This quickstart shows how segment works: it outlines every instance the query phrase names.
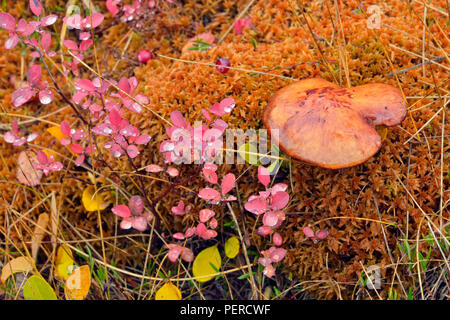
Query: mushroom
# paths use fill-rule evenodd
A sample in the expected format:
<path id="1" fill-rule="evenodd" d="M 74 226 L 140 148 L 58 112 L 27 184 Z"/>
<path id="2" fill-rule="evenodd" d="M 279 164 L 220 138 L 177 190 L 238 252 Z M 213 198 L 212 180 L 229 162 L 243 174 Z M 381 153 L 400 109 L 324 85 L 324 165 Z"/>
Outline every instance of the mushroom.
<path id="1" fill-rule="evenodd" d="M 281 150 L 291 157 L 328 169 L 339 169 L 353 166 L 363 163 L 375 154 L 381 148 L 381 138 L 375 128 L 376 125 L 393 126 L 400 124 L 405 118 L 407 109 L 399 89 L 389 85 L 376 83 L 363 85 L 352 88 L 344 88 L 320 78 L 312 78 L 299 81 L 279 90 L 271 99 L 263 113 L 263 123 L 275 139 L 274 130 L 278 130 L 279 144 Z"/>

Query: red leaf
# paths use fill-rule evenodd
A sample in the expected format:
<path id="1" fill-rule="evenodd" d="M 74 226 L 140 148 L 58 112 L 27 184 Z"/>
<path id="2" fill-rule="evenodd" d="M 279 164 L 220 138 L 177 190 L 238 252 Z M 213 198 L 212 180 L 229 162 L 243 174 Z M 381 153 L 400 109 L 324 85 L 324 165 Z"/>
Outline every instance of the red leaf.
<path id="1" fill-rule="evenodd" d="M 128 206 L 121 204 L 123 205 L 118 205 L 113 207 L 112 210 L 113 213 L 118 216 L 123 218 L 127 218 L 131 216 L 131 212 Z"/>
<path id="2" fill-rule="evenodd" d="M 268 170 L 263 166 L 259 166 L 258 169 L 258 179 L 266 188 L 270 182 L 270 174 Z"/>
<path id="3" fill-rule="evenodd" d="M 30 0 L 29 2 L 31 11 L 32 11 L 35 16 L 39 16 L 40 15 L 42 10 L 42 6 L 39 0 Z"/>
<path id="4" fill-rule="evenodd" d="M 221 187 L 222 195 L 224 195 L 234 188 L 235 182 L 235 178 L 234 174 L 230 173 L 226 175 L 225 175 L 223 179 L 222 180 Z"/>

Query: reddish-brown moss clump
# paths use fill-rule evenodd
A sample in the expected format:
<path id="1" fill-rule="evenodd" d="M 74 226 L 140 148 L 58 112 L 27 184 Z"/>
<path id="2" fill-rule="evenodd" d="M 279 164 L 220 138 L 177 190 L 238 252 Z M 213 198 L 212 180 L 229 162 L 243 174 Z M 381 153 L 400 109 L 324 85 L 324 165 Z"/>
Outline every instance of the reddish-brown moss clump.
<path id="1" fill-rule="evenodd" d="M 448 172 L 448 139 L 441 140 L 441 133 L 450 133 L 448 120 L 441 129 L 442 113 L 437 115 L 419 135 L 409 143 L 403 144 L 442 107 L 442 100 L 422 96 L 446 94 L 446 70 L 433 64 L 425 64 L 425 74 L 421 67 L 398 74 L 398 80 L 388 74 L 421 63 L 421 59 L 389 45 L 416 52 L 422 52 L 423 26 L 421 22 L 423 5 L 391 0 L 379 4 L 384 14 L 378 40 L 374 32 L 366 27 L 366 16 L 358 10 L 358 1 L 347 1 L 339 3 L 339 23 L 341 31 L 337 30 L 336 8 L 321 1 L 304 2 L 304 16 L 299 8 L 295 14 L 291 1 L 256 1 L 248 13 L 256 30 L 246 30 L 241 37 L 230 33 L 220 44 L 204 52 L 187 51 L 182 59 L 212 64 L 219 58 L 226 57 L 234 67 L 271 73 L 285 78 L 230 69 L 226 74 L 216 72 L 215 67 L 169 60 L 160 56 L 134 69 L 126 59 L 119 63 L 114 74 L 118 77 L 135 73 L 140 83 L 140 89 L 149 96 L 151 109 L 167 118 L 172 110 L 180 110 L 190 120 L 200 120 L 200 109 L 231 95 L 236 101 L 236 107 L 227 120 L 231 128 L 261 128 L 263 111 L 272 95 L 295 80 L 313 77 L 321 77 L 343 87 L 376 82 L 401 87 L 409 106 L 409 115 L 401 126 L 392 128 L 378 153 L 362 165 L 339 171 L 332 171 L 293 162 L 291 180 L 288 168 L 282 168 L 277 178 L 293 186 L 287 212 L 288 218 L 279 231 L 283 236 L 288 253 L 283 265 L 284 272 L 293 274 L 296 281 L 315 281 L 308 291 L 317 298 L 352 298 L 363 266 L 379 265 L 386 282 L 396 281 L 394 273 L 395 261 L 391 261 L 388 252 L 399 254 L 395 245 L 406 236 L 427 231 L 417 229 L 424 216 L 407 195 L 404 184 L 419 206 L 438 223 L 441 194 L 443 203 L 448 203 L 449 178 L 445 177 L 440 185 L 441 165 L 444 172 Z M 205 1 L 185 1 L 184 6 L 166 7 L 147 23 L 147 31 L 134 35 L 126 50 L 126 56 L 134 59 L 140 50 L 146 48 L 156 53 L 178 58 L 185 43 L 196 34 L 211 32 L 219 39 L 248 1 Z M 84 238 L 99 237 L 97 213 L 86 213 L 80 203 L 82 183 L 68 178 L 65 172 L 46 178 L 44 182 L 59 182 L 59 177 L 65 176 L 61 183 L 44 185 L 46 195 L 54 190 L 64 219 L 60 219 L 65 239 L 79 240 L 81 235 L 73 233 L 71 226 L 79 227 Z M 31 103 L 20 110 L 13 109 L 10 97 L 14 89 L 10 74 L 20 79 L 21 62 L 27 67 L 29 61 L 14 52 L 1 51 L 0 98 L 3 112 L 18 112 L 35 116 L 46 115 L 66 105 L 56 103 L 43 107 Z M 2 200 L 19 212 L 26 212 L 39 200 L 36 195 L 14 184 L 17 150 L 0 139 L 2 156 L 0 170 Z M 144 109 L 143 115 L 130 115 L 131 122 L 153 137 L 147 149 L 143 150 L 138 166 L 162 162 L 157 147 L 166 137 L 163 122 Z M 117 25 L 105 32 L 99 46 L 99 59 L 105 72 L 111 69 L 127 43 L 123 37 L 128 31 L 125 25 Z M 194 221 L 193 215 L 174 219 L 169 215 L 170 207 L 182 199 L 195 207 L 191 212 L 197 212 L 204 204 L 193 194 L 178 189 L 166 196 L 157 209 L 179 232 Z M 106 255 L 115 258 L 115 265 L 141 268 L 145 257 L 143 243 L 132 241 L 117 241 L 117 251 L 106 245 Z M 445 16 L 428 9 L 429 31 L 439 40 L 429 39 L 426 46 L 429 57 L 443 55 L 438 46 L 449 52 L 450 45 L 437 26 L 446 29 Z M 260 190 L 253 167 L 237 182 L 241 201 Z M 316 244 L 305 238 L 301 228 L 315 223 L 331 232 L 327 239 Z M 150 198 L 156 198 L 168 185 L 148 178 L 146 188 Z M 35 143 L 54 149 L 68 157 L 68 153 L 48 135 L 43 134 Z M 264 250 L 266 244 L 254 232 L 254 219 L 246 215 L 246 228 L 257 247 Z M 114 217 L 106 211 L 102 215 L 104 236 L 115 235 Z M 45 119 L 58 123 L 64 118 L 74 120 L 68 108 Z M 27 123 L 28 130 L 44 133 L 49 123 Z M 31 238 L 10 229 L 10 237 L 19 245 Z M 237 176 L 248 168 L 243 165 L 221 167 L 222 173 L 232 170 Z M 410 281 L 406 267 L 396 266 L 404 282 Z M 186 186 L 198 191 L 200 180 L 192 179 Z M 396 226 L 382 225 L 388 237 L 385 243 L 381 228 L 380 219 Z M 0 225 L 5 225 L 5 215 L 12 217 L 10 210 L 0 216 Z M 136 186 L 131 182 L 124 188 L 136 194 Z M 183 175 L 193 174 L 192 168 L 181 167 Z M 432 6 L 445 8 L 445 1 L 434 1 Z M 32 228 L 32 223 L 20 224 L 21 231 Z M 2 31 L 0 44 L 2 48 L 8 35 Z M 29 218 L 35 218 L 43 208 L 30 213 Z M 310 33 L 304 21 L 305 16 L 314 33 Z M 119 168 L 131 171 L 125 163 L 119 163 Z M 448 220 L 448 207 L 441 214 Z M 18 8 L 11 8 L 13 14 L 19 16 Z M 379 293 L 387 297 L 387 286 Z M 93 245 L 101 252 L 100 241 Z M 236 214 L 245 214 L 236 206 Z M 445 149 L 441 164 L 441 147 Z M 435 89 L 435 83 L 442 89 Z"/>

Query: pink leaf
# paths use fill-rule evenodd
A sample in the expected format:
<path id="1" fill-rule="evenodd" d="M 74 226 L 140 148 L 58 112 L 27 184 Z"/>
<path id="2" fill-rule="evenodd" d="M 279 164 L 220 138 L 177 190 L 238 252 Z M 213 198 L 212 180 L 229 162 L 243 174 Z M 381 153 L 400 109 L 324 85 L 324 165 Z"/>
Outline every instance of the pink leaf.
<path id="1" fill-rule="evenodd" d="M 39 150 L 36 155 L 37 156 L 37 160 L 38 160 L 40 164 L 45 164 L 49 161 L 48 160 L 47 156 L 43 151 Z"/>
<path id="2" fill-rule="evenodd" d="M 15 33 L 14 35 L 9 38 L 5 43 L 4 47 L 8 50 L 12 49 L 19 43 L 20 39 Z M 38 56 L 39 58 L 39 53 Z"/>
<path id="3" fill-rule="evenodd" d="M 173 167 L 170 167 L 165 171 L 170 175 L 168 176 L 175 177 L 179 175 L 179 170 Z"/>
<path id="4" fill-rule="evenodd" d="M 28 72 L 28 77 L 27 75 L 28 80 L 32 86 L 36 87 L 39 85 L 41 78 L 42 71 L 40 65 L 39 65 L 36 64 L 31 66 Z"/>
<path id="5" fill-rule="evenodd" d="M 14 17 L 8 13 L 0 12 L 0 27 L 8 31 L 14 31 L 16 27 L 16 22 Z"/>
<path id="6" fill-rule="evenodd" d="M 185 119 L 181 113 L 180 111 L 173 111 L 171 114 L 170 118 L 172 123 L 177 127 L 186 128 L 187 126 L 186 120 Z"/>
<path id="7" fill-rule="evenodd" d="M 224 98 L 220 103 L 222 109 L 225 113 L 229 113 L 233 110 L 235 106 L 235 102 L 233 98 Z"/>
<path id="8" fill-rule="evenodd" d="M 288 204 L 289 200 L 289 195 L 288 193 L 283 191 L 284 192 L 277 192 L 272 198 L 272 209 L 275 210 L 280 210 L 284 208 Z"/>
<path id="9" fill-rule="evenodd" d="M 147 172 L 156 173 L 164 171 L 164 169 L 158 165 L 152 164 L 153 165 L 149 165 L 146 169 Z"/>
<path id="10" fill-rule="evenodd" d="M 83 41 L 90 39 L 91 35 L 89 32 L 82 32 L 81 34 L 80 32 L 79 39 Z"/>
<path id="11" fill-rule="evenodd" d="M 171 210 L 175 215 L 184 215 L 185 213 L 185 206 L 183 201 L 181 200 L 180 200 L 177 206 L 172 207 Z"/>
<path id="12" fill-rule="evenodd" d="M 104 15 L 100 13 L 96 12 L 98 13 L 93 13 L 91 17 L 87 17 L 88 23 L 90 25 L 92 20 L 92 28 L 96 28 L 97 27 L 102 23 L 104 19 Z"/>
<path id="13" fill-rule="evenodd" d="M 273 236 L 273 243 L 277 246 L 281 246 L 283 243 L 283 239 L 281 235 L 277 232 L 275 232 Z"/>
<path id="14" fill-rule="evenodd" d="M 204 168 L 202 171 L 205 178 L 208 182 L 213 184 L 217 184 L 218 180 L 217 174 L 214 171 L 210 170 Z"/>
<path id="15" fill-rule="evenodd" d="M 83 152 L 83 147 L 79 146 L 81 145 L 75 143 L 70 146 L 70 150 L 75 153 L 78 154 L 82 154 Z"/>
<path id="16" fill-rule="evenodd" d="M 178 245 L 171 245 L 168 254 L 168 258 L 171 262 L 175 262 L 178 258 L 182 252 L 184 248 Z"/>
<path id="17" fill-rule="evenodd" d="M 263 220 L 263 224 L 270 227 L 274 227 L 277 223 L 278 222 L 278 218 L 275 212 L 270 211 L 265 214 L 264 213 Z"/>
<path id="18" fill-rule="evenodd" d="M 234 25 L 234 30 L 237 35 L 243 34 L 242 33 L 242 31 L 251 27 L 251 18 L 247 18 L 247 19 L 237 19 Z"/>
<path id="19" fill-rule="evenodd" d="M 148 225 L 147 222 L 146 218 L 141 216 L 137 216 L 139 217 L 135 217 L 131 218 L 132 223 L 132 227 L 137 230 L 142 232 L 146 230 Z"/>
<path id="20" fill-rule="evenodd" d="M 119 113 L 116 109 L 112 109 L 110 112 L 109 117 L 109 121 L 115 126 L 119 126 L 120 122 L 121 122 L 122 118 Z"/>
<path id="21" fill-rule="evenodd" d="M 192 262 L 194 259 L 194 255 L 192 251 L 188 248 L 183 248 L 181 255 L 181 257 L 184 261 L 188 262 Z"/>
<path id="22" fill-rule="evenodd" d="M 129 201 L 129 208 L 132 214 L 138 216 L 136 215 L 141 215 L 144 209 L 144 203 L 141 197 L 139 196 L 132 196 Z"/>
<path id="23" fill-rule="evenodd" d="M 214 114 L 218 116 L 221 116 L 225 114 L 225 110 L 224 112 L 223 108 L 220 103 L 216 103 L 208 110 L 213 114 Z"/>
<path id="24" fill-rule="evenodd" d="M 179 232 L 174 234 L 173 233 L 173 237 L 178 240 L 183 240 L 185 239 L 185 235 L 182 233 Z"/>
<path id="25" fill-rule="evenodd" d="M 201 209 L 199 213 L 199 218 L 200 222 L 205 223 L 211 219 L 211 218 L 215 216 L 215 212 L 209 209 Z"/>
<path id="26" fill-rule="evenodd" d="M 49 48 L 51 44 L 51 34 L 49 33 L 43 33 L 42 37 L 41 38 L 41 46 L 44 51 L 47 51 Z"/>
<path id="27" fill-rule="evenodd" d="M 129 82 L 127 78 L 123 77 L 124 78 L 121 78 L 118 84 L 119 89 L 120 89 L 126 93 L 129 94 L 131 93 L 131 88 Z M 119 91 L 119 95 L 123 98 L 125 98 L 127 97 L 123 92 Z"/>
<path id="28" fill-rule="evenodd" d="M 77 51 L 78 50 L 78 46 L 77 43 L 71 40 L 65 40 L 63 43 L 64 46 L 69 49 L 73 51 Z"/>
<path id="29" fill-rule="evenodd" d="M 42 6 L 39 0 L 30 0 L 29 2 L 30 8 L 33 13 L 35 16 L 39 16 L 40 15 L 42 10 Z"/>
<path id="30" fill-rule="evenodd" d="M 85 156 L 83 155 L 79 156 L 75 161 L 75 165 L 77 166 L 81 166 L 83 163 L 85 159 Z"/>
<path id="31" fill-rule="evenodd" d="M 129 155 L 129 157 L 133 159 L 134 158 L 139 154 L 138 148 L 134 145 L 129 145 L 126 150 L 128 155 Z"/>
<path id="32" fill-rule="evenodd" d="M 54 97 L 53 92 L 48 89 L 44 89 L 39 92 L 39 99 L 41 103 L 45 105 L 50 103 L 53 101 Z"/>
<path id="33" fill-rule="evenodd" d="M 254 214 L 259 215 L 264 213 L 267 209 L 267 200 L 261 197 L 256 197 L 256 198 L 249 201 L 244 206 L 246 210 Z"/>
<path id="34" fill-rule="evenodd" d="M 285 256 L 287 252 L 286 249 L 282 248 L 277 248 L 273 250 L 270 255 L 270 259 L 274 262 L 279 262 L 284 259 Z"/>
<path id="35" fill-rule="evenodd" d="M 111 13 L 112 17 L 115 17 L 119 11 L 118 7 L 117 6 L 117 0 L 107 0 L 106 2 L 106 6 L 107 10 Z"/>
<path id="36" fill-rule="evenodd" d="M 270 174 L 268 170 L 263 166 L 258 166 L 258 179 L 266 188 L 270 182 Z"/>
<path id="37" fill-rule="evenodd" d="M 304 235 L 309 238 L 313 238 L 315 237 L 315 233 L 314 232 L 310 227 L 304 227 L 303 230 Z"/>
<path id="38" fill-rule="evenodd" d="M 205 119 L 209 122 L 212 120 L 210 115 L 206 109 L 202 108 L 201 111 L 201 112 Z"/>
<path id="39" fill-rule="evenodd" d="M 31 142 L 35 140 L 39 135 L 36 133 L 31 133 L 31 134 L 27 136 L 27 139 L 26 137 L 27 142 Z"/>
<path id="40" fill-rule="evenodd" d="M 151 137 L 150 135 L 144 134 L 145 135 L 140 135 L 140 136 L 136 138 L 135 143 L 135 144 L 139 145 L 143 145 L 148 143 L 150 141 Z"/>
<path id="41" fill-rule="evenodd" d="M 212 163 L 205 163 L 204 165 L 204 169 L 210 170 L 214 172 L 217 171 L 218 168 L 217 165 L 216 165 Z"/>
<path id="42" fill-rule="evenodd" d="M 198 236 L 202 236 L 207 230 L 206 225 L 203 223 L 199 223 L 195 229 L 195 234 L 200 235 Z"/>
<path id="43" fill-rule="evenodd" d="M 113 213 L 118 216 L 123 218 L 127 218 L 131 216 L 131 212 L 128 206 L 121 204 L 123 205 L 118 205 L 113 207 L 112 210 Z"/>
<path id="44" fill-rule="evenodd" d="M 329 234 L 329 232 L 325 230 L 318 230 L 315 234 L 316 237 L 321 240 L 325 239 Z"/>
<path id="45" fill-rule="evenodd" d="M 27 102 L 35 95 L 35 91 L 30 87 L 25 87 L 27 88 L 22 88 L 15 91 L 12 95 L 12 102 L 15 107 L 19 107 Z"/>
<path id="46" fill-rule="evenodd" d="M 218 223 L 217 219 L 213 218 L 212 218 L 209 223 L 210 228 L 214 229 L 217 228 L 218 224 Z"/>
<path id="47" fill-rule="evenodd" d="M 42 23 L 46 26 L 49 26 L 53 24 L 57 21 L 58 16 L 53 14 L 47 16 L 42 19 Z"/>
<path id="48" fill-rule="evenodd" d="M 219 192 L 214 189 L 210 188 L 205 188 L 199 191 L 199 197 L 205 200 L 212 200 L 217 198 L 221 196 L 220 195 Z"/>
<path id="49" fill-rule="evenodd" d="M 120 223 L 120 228 L 126 230 L 130 229 L 132 227 L 132 223 L 131 219 L 127 218 L 129 219 L 123 219 Z"/>
<path id="50" fill-rule="evenodd" d="M 275 272 L 275 270 L 271 264 L 269 264 L 264 268 L 263 273 L 266 277 L 271 278 L 274 276 Z"/>
<path id="51" fill-rule="evenodd" d="M 223 177 L 221 185 L 221 189 L 222 195 L 224 195 L 234 188 L 235 182 L 235 178 L 234 174 L 230 173 Z"/>
<path id="52" fill-rule="evenodd" d="M 93 44 L 94 43 L 92 39 L 87 39 L 89 40 L 85 40 L 81 41 L 80 47 L 80 51 L 83 52 L 87 51 Z"/>
<path id="53" fill-rule="evenodd" d="M 75 82 L 75 86 L 81 89 L 85 90 L 89 92 L 91 92 L 95 90 L 95 86 L 93 85 L 92 81 L 91 81 L 87 79 L 80 79 Z"/>
<path id="54" fill-rule="evenodd" d="M 13 143 L 17 138 L 16 134 L 11 131 L 6 132 L 3 136 L 3 140 L 4 140 L 8 143 Z"/>

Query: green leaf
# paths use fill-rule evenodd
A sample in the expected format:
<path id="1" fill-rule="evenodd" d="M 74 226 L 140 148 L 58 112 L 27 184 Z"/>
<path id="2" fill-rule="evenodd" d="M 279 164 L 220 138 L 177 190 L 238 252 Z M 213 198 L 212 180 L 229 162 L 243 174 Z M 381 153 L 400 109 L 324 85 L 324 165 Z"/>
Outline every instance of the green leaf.
<path id="1" fill-rule="evenodd" d="M 240 146 L 238 150 L 238 154 L 248 163 L 252 165 L 259 166 L 260 164 L 258 160 L 258 152 L 257 147 L 253 144 L 249 143 L 245 143 Z"/>
<path id="2" fill-rule="evenodd" d="M 43 278 L 39 276 L 33 275 L 27 281 L 24 285 L 23 289 L 23 293 L 25 300 L 58 300 L 54 291 L 52 287 Z"/>

